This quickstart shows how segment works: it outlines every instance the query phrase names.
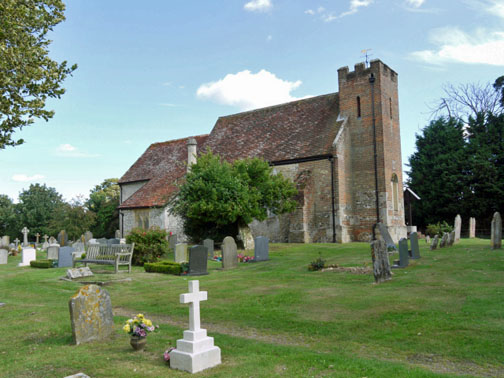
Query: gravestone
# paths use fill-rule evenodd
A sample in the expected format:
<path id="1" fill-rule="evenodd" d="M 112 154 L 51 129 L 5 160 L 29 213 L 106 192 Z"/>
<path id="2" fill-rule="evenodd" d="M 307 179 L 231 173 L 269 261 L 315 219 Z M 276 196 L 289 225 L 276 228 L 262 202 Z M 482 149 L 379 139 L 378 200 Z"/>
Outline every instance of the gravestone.
<path id="1" fill-rule="evenodd" d="M 431 240 L 430 236 L 428 235 L 426 235 L 425 242 L 426 240 L 426 244 L 430 244 Z"/>
<path id="2" fill-rule="evenodd" d="M 34 236 L 36 236 L 36 245 L 40 244 L 39 243 L 39 239 L 41 235 L 39 234 L 41 233 L 38 233 Z"/>
<path id="3" fill-rule="evenodd" d="M 6 249 L 0 248 L 0 265 L 7 264 L 8 260 L 8 250 Z"/>
<path id="4" fill-rule="evenodd" d="M 96 239 L 96 242 L 99 244 L 107 244 L 108 239 L 106 238 L 98 238 L 100 239 Z"/>
<path id="5" fill-rule="evenodd" d="M 208 255 L 206 246 L 201 245 L 197 245 L 190 248 L 189 253 L 189 270 L 188 275 L 196 276 L 197 275 L 204 275 L 208 274 L 207 269 Z"/>
<path id="6" fill-rule="evenodd" d="M 22 229 L 23 237 L 23 247 L 27 247 L 28 245 L 28 235 L 29 231 L 26 226 Z"/>
<path id="7" fill-rule="evenodd" d="M 439 236 L 437 235 L 435 235 L 432 240 L 430 247 L 430 250 L 436 250 L 438 245 L 439 240 Z"/>
<path id="8" fill-rule="evenodd" d="M 49 239 L 49 243 L 50 245 L 53 244 L 58 244 L 56 238 L 55 239 L 52 235 Z"/>
<path id="9" fill-rule="evenodd" d="M 401 238 L 399 241 L 399 260 L 394 262 L 396 264 L 391 267 L 393 268 L 404 268 L 408 266 L 409 264 L 409 259 L 408 240 L 405 238 Z"/>
<path id="10" fill-rule="evenodd" d="M 462 220 L 460 215 L 458 213 L 456 217 L 455 216 L 454 227 L 454 233 L 455 231 L 453 243 L 458 243 L 460 240 L 461 230 Z"/>
<path id="11" fill-rule="evenodd" d="M 58 235 L 57 237 L 58 243 L 61 247 L 68 246 L 68 236 L 65 230 L 61 230 Z"/>
<path id="12" fill-rule="evenodd" d="M 475 238 L 476 225 L 476 221 L 474 217 L 471 217 L 469 221 L 469 238 Z"/>
<path id="13" fill-rule="evenodd" d="M 116 230 L 115 233 L 115 238 L 117 239 L 121 239 L 122 236 L 120 230 Z"/>
<path id="14" fill-rule="evenodd" d="M 411 259 L 420 259 L 420 253 L 419 248 L 418 237 L 417 232 L 412 232 L 409 237 L 410 238 L 411 250 L 412 254 L 411 255 Z"/>
<path id="15" fill-rule="evenodd" d="M 97 240 L 93 238 L 89 240 L 88 243 L 89 244 L 94 245 L 99 244 Z"/>
<path id="16" fill-rule="evenodd" d="M 79 268 L 75 268 L 69 269 L 67 271 L 67 278 L 71 279 L 75 279 L 77 278 L 93 276 L 93 274 L 90 269 L 89 267 L 83 267 Z"/>
<path id="17" fill-rule="evenodd" d="M 177 234 L 172 234 L 169 238 L 169 247 L 173 250 L 175 250 L 177 242 Z"/>
<path id="18" fill-rule="evenodd" d="M 495 212 L 491 223 L 491 248 L 494 249 L 499 249 L 501 248 L 502 238 L 502 220 L 499 212 Z"/>
<path id="19" fill-rule="evenodd" d="M 213 259 L 214 255 L 214 240 L 210 239 L 206 239 L 203 241 L 203 245 L 207 248 L 208 258 L 209 259 Z"/>
<path id="20" fill-rule="evenodd" d="M 5 247 L 9 246 L 10 242 L 10 237 L 8 236 L 2 236 L 0 243 L 0 247 Z"/>
<path id="21" fill-rule="evenodd" d="M 222 267 L 225 269 L 230 269 L 238 267 L 237 246 L 234 240 L 231 236 L 226 236 L 223 241 L 221 246 L 222 254 Z"/>
<path id="22" fill-rule="evenodd" d="M 88 243 L 92 238 L 93 240 L 93 234 L 91 233 L 93 232 L 87 231 L 84 233 L 85 243 Z"/>
<path id="23" fill-rule="evenodd" d="M 258 262 L 261 261 L 265 261 L 269 260 L 269 239 L 266 237 L 260 236 L 255 238 L 254 243 L 255 244 L 254 251 L 254 260 L 252 260 Z"/>
<path id="24" fill-rule="evenodd" d="M 456 234 L 455 230 L 452 230 L 449 234 L 449 236 L 447 242 L 447 246 L 453 246 L 453 245 L 455 241 Z"/>
<path id="25" fill-rule="evenodd" d="M 85 252 L 85 246 L 83 242 L 79 241 L 74 243 L 73 242 L 72 246 L 75 250 L 75 252 Z"/>
<path id="26" fill-rule="evenodd" d="M 33 248 L 30 247 L 26 247 L 22 249 L 22 262 L 17 265 L 20 266 L 28 266 L 30 265 L 30 261 L 32 261 L 36 260 L 36 250 Z"/>
<path id="27" fill-rule="evenodd" d="M 19 245 L 20 240 L 17 238 L 14 240 L 15 244 L 15 248 L 17 249 Z"/>
<path id="28" fill-rule="evenodd" d="M 175 262 L 178 263 L 187 263 L 189 259 L 188 252 L 188 248 L 187 243 L 177 243 L 175 247 Z"/>
<path id="29" fill-rule="evenodd" d="M 382 240 L 376 240 L 371 242 L 371 246 L 373 262 L 373 272 L 375 280 L 375 283 L 381 283 L 391 279 L 391 270 L 390 266 L 388 250 L 386 242 Z"/>
<path id="30" fill-rule="evenodd" d="M 97 285 L 90 285 L 80 288 L 76 294 L 70 299 L 69 304 L 70 315 L 73 337 L 75 344 L 79 344 L 93 341 L 109 341 L 114 332 L 114 325 L 112 308 L 110 296 L 106 290 Z"/>
<path id="31" fill-rule="evenodd" d="M 60 247 L 59 244 L 51 244 L 47 249 L 47 259 L 56 260 L 58 260 L 59 256 L 59 251 Z"/>
<path id="32" fill-rule="evenodd" d="M 118 238 L 112 238 L 107 240 L 107 245 L 113 245 L 120 244 L 120 240 L 122 239 Z"/>
<path id="33" fill-rule="evenodd" d="M 42 246 L 42 249 L 47 250 L 47 249 L 49 246 L 50 245 L 48 241 L 48 235 L 44 235 L 43 238 L 44 238 L 44 242 Z"/>
<path id="34" fill-rule="evenodd" d="M 389 249 L 397 250 L 396 246 L 391 237 L 388 231 L 388 227 L 381 223 L 377 223 L 377 226 L 381 237 L 385 242 L 388 250 Z"/>
<path id="35" fill-rule="evenodd" d="M 443 248 L 447 246 L 448 238 L 449 238 L 449 234 L 446 232 L 444 232 L 439 245 L 440 248 Z"/>
<path id="36" fill-rule="evenodd" d="M 215 366 L 221 364 L 221 352 L 219 347 L 215 346 L 213 337 L 208 337 L 206 329 L 202 329 L 200 323 L 200 302 L 207 300 L 208 296 L 206 291 L 199 292 L 199 280 L 189 281 L 189 293 L 180 295 L 180 303 L 184 304 L 189 303 L 189 329 L 183 332 L 184 338 L 177 340 L 177 347 L 170 352 L 170 368 L 195 373 Z"/>
<path id="37" fill-rule="evenodd" d="M 72 253 L 76 250 L 72 247 L 60 247 L 59 251 L 58 262 L 58 268 L 65 267 L 72 267 L 73 265 L 73 260 Z"/>

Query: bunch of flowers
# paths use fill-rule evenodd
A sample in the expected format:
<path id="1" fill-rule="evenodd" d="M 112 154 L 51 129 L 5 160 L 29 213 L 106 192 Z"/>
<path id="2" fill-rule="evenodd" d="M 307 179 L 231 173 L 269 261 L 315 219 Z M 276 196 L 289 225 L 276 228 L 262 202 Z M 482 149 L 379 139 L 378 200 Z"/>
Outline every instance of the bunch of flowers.
<path id="1" fill-rule="evenodd" d="M 168 364 L 170 364 L 170 352 L 174 350 L 175 348 L 173 347 L 171 347 L 165 351 L 163 355 L 164 361 Z"/>
<path id="2" fill-rule="evenodd" d="M 222 257 L 215 255 L 212 260 L 217 261 L 222 261 Z"/>
<path id="3" fill-rule="evenodd" d="M 132 319 L 128 319 L 125 324 L 123 330 L 127 333 L 133 336 L 146 337 L 148 332 L 154 331 L 156 327 L 153 325 L 151 320 L 145 318 L 143 314 L 138 314 Z"/>
<path id="4" fill-rule="evenodd" d="M 254 258 L 253 257 L 241 254 L 238 254 L 238 258 L 240 262 L 248 262 L 254 260 Z"/>

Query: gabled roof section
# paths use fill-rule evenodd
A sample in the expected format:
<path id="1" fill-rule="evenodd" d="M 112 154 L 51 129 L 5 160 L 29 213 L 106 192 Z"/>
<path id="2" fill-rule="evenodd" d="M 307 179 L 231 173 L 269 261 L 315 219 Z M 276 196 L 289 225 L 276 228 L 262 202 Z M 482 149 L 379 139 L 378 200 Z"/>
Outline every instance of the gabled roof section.
<path id="1" fill-rule="evenodd" d="M 205 147 L 231 161 L 242 158 L 259 157 L 271 162 L 321 155 L 332 153 L 332 144 L 342 123 L 337 120 L 339 112 L 339 101 L 338 92 L 315 97 L 219 118 L 216 123 L 206 142 Z"/>

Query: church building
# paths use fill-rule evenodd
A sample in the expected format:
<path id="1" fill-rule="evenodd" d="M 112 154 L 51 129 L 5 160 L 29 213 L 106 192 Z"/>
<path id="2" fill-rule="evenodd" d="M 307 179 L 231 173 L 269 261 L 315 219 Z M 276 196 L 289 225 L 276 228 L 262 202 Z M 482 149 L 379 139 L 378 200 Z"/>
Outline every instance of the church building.
<path id="1" fill-rule="evenodd" d="M 403 195 L 397 73 L 379 60 L 372 60 L 368 68 L 364 63 L 357 63 L 351 72 L 347 66 L 338 70 L 338 92 L 318 96 L 227 116 L 220 117 L 209 134 L 152 144 L 119 180 L 121 190 L 120 217 L 121 232 L 125 237 L 133 227 L 147 228 L 156 226 L 177 234 L 179 240 L 183 239 L 182 220 L 171 214 L 167 203 L 177 192 L 177 185 L 197 158 L 198 153 L 208 149 L 229 161 L 258 156 L 269 162 L 275 172 L 291 179 L 298 188 L 297 209 L 292 213 L 278 216 L 272 213 L 264 222 L 255 221 L 249 225 L 252 236 L 268 236 L 271 242 L 335 242 L 368 241 L 372 238 L 374 225 L 379 222 L 387 226 L 394 241 L 406 236 Z"/>

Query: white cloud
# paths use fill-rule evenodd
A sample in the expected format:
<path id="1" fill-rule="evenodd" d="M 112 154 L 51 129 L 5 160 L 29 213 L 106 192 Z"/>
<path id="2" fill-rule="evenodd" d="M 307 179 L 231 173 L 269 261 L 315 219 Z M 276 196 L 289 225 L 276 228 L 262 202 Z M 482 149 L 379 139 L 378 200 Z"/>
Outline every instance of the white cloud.
<path id="1" fill-rule="evenodd" d="M 217 81 L 203 84 L 197 89 L 197 97 L 201 99 L 207 99 L 222 104 L 236 106 L 243 110 L 247 110 L 279 104 L 300 99 L 291 95 L 291 92 L 299 87 L 303 83 L 299 81 L 292 82 L 278 78 L 275 74 L 269 72 L 264 69 L 255 74 L 248 70 L 241 71 L 235 74 L 227 74 L 224 78 Z"/>
<path id="2" fill-rule="evenodd" d="M 268 35 L 266 39 L 269 43 L 273 38 L 272 35 Z"/>
<path id="3" fill-rule="evenodd" d="M 315 15 L 315 11 L 311 9 L 306 10 L 304 13 L 310 15 Z"/>
<path id="4" fill-rule="evenodd" d="M 70 144 L 60 144 L 56 149 L 56 155 L 59 156 L 67 157 L 84 158 L 92 158 L 100 156 L 99 154 L 91 154 L 79 151 L 77 147 L 75 147 Z"/>
<path id="5" fill-rule="evenodd" d="M 487 11 L 492 14 L 502 18 L 504 18 L 504 1 L 502 0 L 491 0 L 487 7 Z"/>
<path id="6" fill-rule="evenodd" d="M 349 10 L 340 14 L 339 18 L 343 17 L 354 14 L 358 12 L 359 8 L 366 7 L 373 3 L 374 0 L 351 0 Z M 331 21 L 336 18 L 338 18 L 333 16 L 332 18 L 328 17 L 327 22 Z"/>
<path id="7" fill-rule="evenodd" d="M 58 147 L 58 149 L 59 151 L 64 152 L 71 152 L 76 150 L 77 149 L 73 146 L 69 144 L 63 144 Z"/>
<path id="8" fill-rule="evenodd" d="M 267 11 L 271 9 L 273 5 L 271 1 L 272 0 L 253 0 L 248 2 L 244 5 L 244 9 L 248 11 L 257 12 L 263 12 Z"/>
<path id="9" fill-rule="evenodd" d="M 16 182 L 31 182 L 40 180 L 44 178 L 44 176 L 40 174 L 36 174 L 32 176 L 29 176 L 25 174 L 16 174 L 12 176 L 12 180 Z"/>
<path id="10" fill-rule="evenodd" d="M 425 1 L 426 0 L 406 0 L 406 3 L 411 6 L 415 8 L 418 8 L 422 6 Z"/>
<path id="11" fill-rule="evenodd" d="M 504 66 L 504 32 L 492 32 L 482 29 L 476 30 L 475 33 L 468 34 L 456 27 L 445 27 L 447 28 L 435 29 L 431 32 L 430 41 L 438 48 L 431 50 L 424 50 L 411 53 L 412 57 L 423 61 L 427 63 L 441 65 L 439 64 L 451 63 L 482 64 Z"/>

